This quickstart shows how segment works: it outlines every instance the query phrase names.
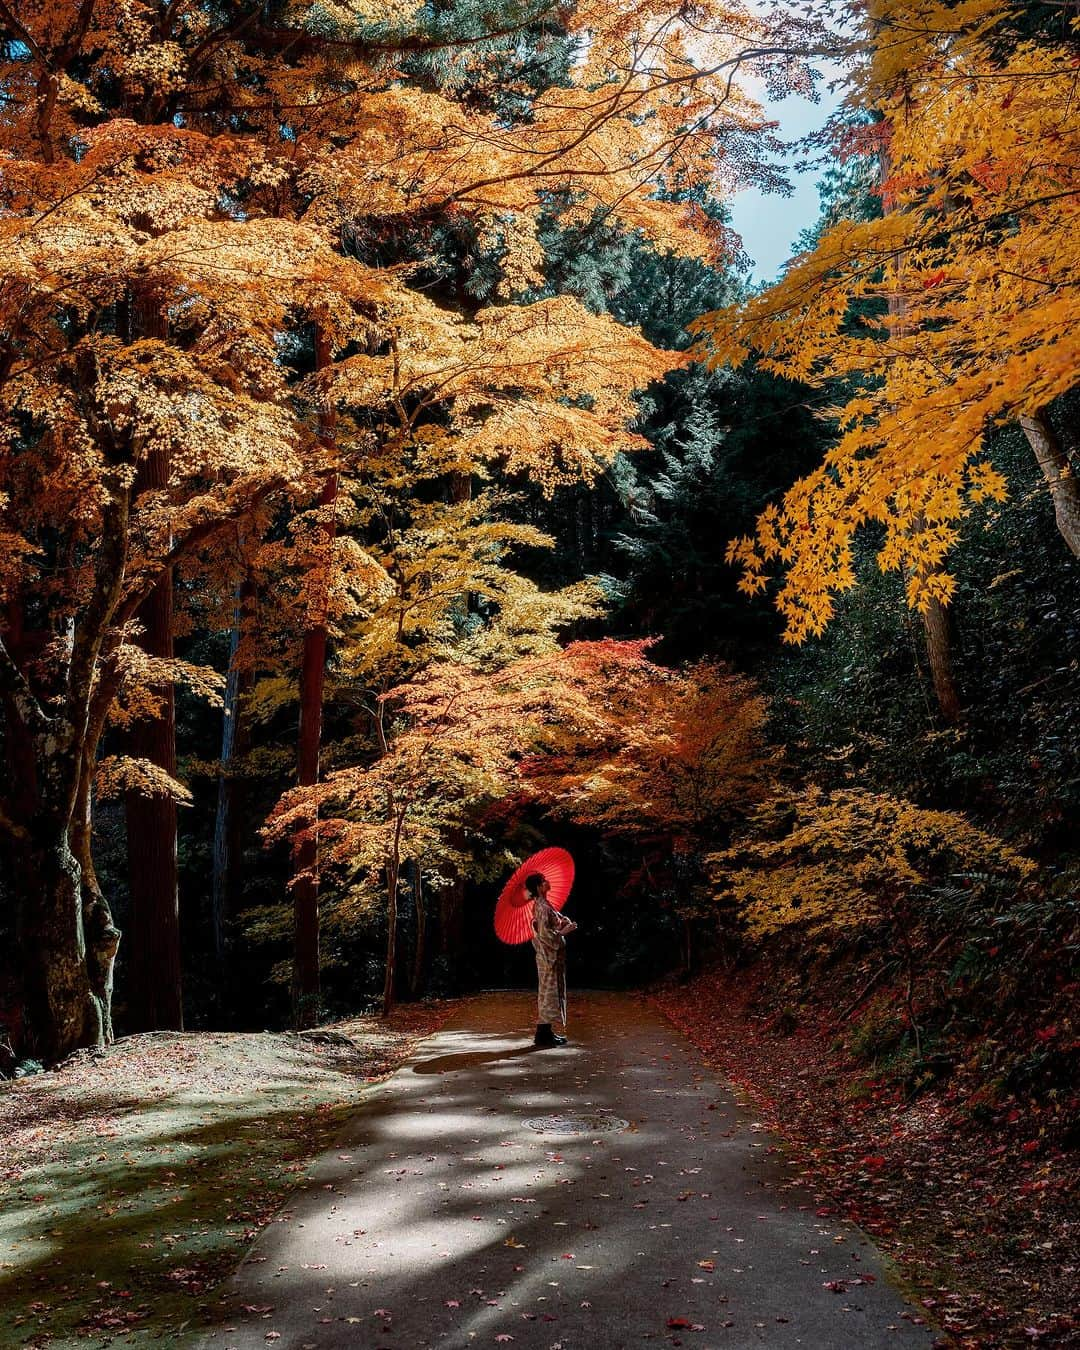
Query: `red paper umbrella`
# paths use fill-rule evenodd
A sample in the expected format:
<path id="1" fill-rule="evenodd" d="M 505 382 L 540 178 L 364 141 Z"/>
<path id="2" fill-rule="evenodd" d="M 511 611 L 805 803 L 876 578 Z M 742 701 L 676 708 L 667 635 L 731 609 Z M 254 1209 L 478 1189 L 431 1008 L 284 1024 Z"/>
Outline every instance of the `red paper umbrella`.
<path id="1" fill-rule="evenodd" d="M 550 847 L 536 853 L 520 865 L 503 888 L 496 906 L 494 924 L 497 936 L 507 944 L 520 944 L 532 938 L 533 902 L 525 889 L 525 878 L 538 871 L 551 883 L 547 901 L 557 910 L 561 910 L 569 896 L 574 877 L 574 862 L 569 852 L 559 847 Z"/>

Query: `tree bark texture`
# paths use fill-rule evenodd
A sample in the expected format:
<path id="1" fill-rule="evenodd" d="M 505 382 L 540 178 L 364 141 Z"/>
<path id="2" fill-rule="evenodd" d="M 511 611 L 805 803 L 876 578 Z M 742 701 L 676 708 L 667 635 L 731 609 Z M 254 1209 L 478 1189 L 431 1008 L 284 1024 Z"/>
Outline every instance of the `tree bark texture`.
<path id="1" fill-rule="evenodd" d="M 0 641 L 0 677 L 7 752 L 14 757 L 7 783 L 0 784 L 4 829 L 10 849 L 22 1004 L 16 1038 L 20 1052 L 52 1064 L 79 1047 L 99 1045 L 112 1036 L 111 1001 L 113 962 L 120 937 L 90 865 L 84 871 L 82 855 L 89 859 L 89 792 L 100 725 L 89 673 L 123 586 L 129 495 L 122 487 L 104 510 L 101 552 L 91 595 L 85 608 L 83 627 L 72 632 L 64 701 L 45 706 L 37 700 L 25 671 L 33 666 L 36 637 L 24 633 L 19 603 L 9 604 Z"/>
<path id="2" fill-rule="evenodd" d="M 960 720 L 962 709 L 955 681 L 952 654 L 952 639 L 949 612 L 938 600 L 933 599 L 921 615 L 932 682 L 941 716 L 948 723 L 953 724 Z"/>
<path id="3" fill-rule="evenodd" d="M 1080 558 L 1080 478 L 1049 419 L 1048 412 L 1045 408 L 1035 414 L 1021 416 L 1019 421 L 1049 488 L 1053 504 L 1057 528 L 1075 557 Z"/>
<path id="4" fill-rule="evenodd" d="M 409 862 L 409 874 L 416 918 L 416 942 L 411 983 L 411 992 L 414 999 L 422 996 L 426 962 L 427 916 L 423 889 L 421 868 L 415 860 Z"/>
<path id="5" fill-rule="evenodd" d="M 66 829 L 54 820 L 44 823 L 23 858 L 18 925 L 19 946 L 23 954 L 23 972 L 28 1052 L 48 1063 L 58 1061 L 75 1048 L 104 1043 L 105 1027 L 101 1005 L 91 989 L 83 915 L 81 871 L 68 843 Z"/>
<path id="6" fill-rule="evenodd" d="M 328 631 L 329 596 L 336 529 L 335 512 L 338 490 L 338 475 L 332 471 L 325 476 L 318 500 L 318 558 L 307 579 L 309 612 L 312 616 L 304 635 L 300 682 L 300 716 L 297 765 L 298 786 L 309 787 L 318 783 Z M 315 1025 L 321 1000 L 317 818 L 297 846 L 295 862 L 298 874 L 293 886 L 294 940 L 292 993 L 294 1026 L 301 1030 Z M 335 414 L 329 403 L 320 410 L 319 437 L 326 450 L 334 449 Z M 315 339 L 317 370 L 326 369 L 332 361 L 328 337 L 318 328 Z"/>
<path id="7" fill-rule="evenodd" d="M 404 820 L 404 811 L 399 810 L 395 822 L 391 853 L 386 867 L 388 910 L 388 930 L 382 1006 L 382 1014 L 385 1018 L 390 1015 L 395 1003 L 397 930 L 398 926 L 398 905 L 401 861 L 400 856 L 400 846 Z"/>

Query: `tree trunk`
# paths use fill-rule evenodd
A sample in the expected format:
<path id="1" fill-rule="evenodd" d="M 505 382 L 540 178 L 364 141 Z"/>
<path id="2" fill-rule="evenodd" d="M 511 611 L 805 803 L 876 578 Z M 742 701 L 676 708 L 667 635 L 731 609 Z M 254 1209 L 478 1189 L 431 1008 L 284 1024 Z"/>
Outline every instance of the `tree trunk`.
<path id="1" fill-rule="evenodd" d="M 227 929 L 233 902 L 241 844 L 240 835 L 244 783 L 234 772 L 235 762 L 246 752 L 248 738 L 243 716 L 243 701 L 250 688 L 252 675 L 248 665 L 240 666 L 237 659 L 243 622 L 255 599 L 255 587 L 249 571 L 245 573 L 236 590 L 222 722 L 222 735 L 213 854 L 212 895 L 212 917 L 215 957 L 218 966 L 219 998 L 223 993 L 228 961 Z"/>
<path id="2" fill-rule="evenodd" d="M 464 921 L 465 883 L 463 878 L 457 876 L 439 888 L 439 951 L 450 970 L 455 970 L 464 945 Z M 452 848 L 464 849 L 463 832 L 459 829 L 452 829 L 447 837 Z"/>
<path id="3" fill-rule="evenodd" d="M 405 815 L 404 809 L 399 809 L 396 816 L 391 852 L 386 866 L 388 902 L 388 926 L 386 959 L 382 1005 L 382 1016 L 389 1016 L 395 1001 L 396 969 L 396 953 L 398 918 L 398 900 L 400 880 L 400 847 Z"/>
<path id="4" fill-rule="evenodd" d="M 131 914 L 128 962 L 129 1018 L 132 1029 L 145 1031 L 183 1028 L 179 915 L 176 804 L 170 794 L 131 791 L 125 794 Z M 155 716 L 134 722 L 129 737 L 129 754 L 148 761 L 175 778 L 176 767 L 174 686 L 170 680 L 155 686 L 152 691 L 162 706 Z M 144 629 L 139 644 L 154 658 L 171 659 L 174 654 L 173 625 L 173 581 L 171 569 L 165 569 L 135 616 Z M 165 493 L 169 484 L 169 456 L 166 447 L 153 447 L 138 460 L 135 486 L 136 502 L 142 493 Z M 133 305 L 129 336 L 133 338 L 165 338 L 168 319 L 160 302 L 148 295 Z"/>
<path id="5" fill-rule="evenodd" d="M 24 1043 L 28 1051 L 51 1063 L 82 1046 L 100 1045 L 111 1031 L 109 1012 L 112 966 L 119 938 L 89 865 L 85 873 L 71 841 L 90 859 L 90 785 L 103 716 L 116 688 L 98 660 L 105 644 L 105 634 L 120 597 L 126 566 L 130 493 L 123 486 L 104 505 L 100 551 L 93 584 L 84 608 L 82 629 L 73 630 L 67 650 L 66 694 L 60 711 L 49 711 L 37 698 L 26 675 L 29 653 L 17 603 L 8 613 L 8 625 L 0 641 L 0 689 L 3 693 L 6 745 L 19 759 L 15 784 L 2 788 L 4 828 L 13 843 L 15 922 L 24 1000 Z"/>
<path id="6" fill-rule="evenodd" d="M 335 511 L 338 489 L 337 472 L 326 474 L 318 501 L 318 558 L 308 577 L 310 623 L 305 631 L 300 682 L 300 720 L 298 744 L 298 786 L 312 787 L 318 782 L 327 641 L 328 605 L 336 528 Z M 294 1026 L 300 1030 L 316 1024 L 320 997 L 320 957 L 317 816 L 296 850 L 297 877 L 293 889 L 294 924 L 293 997 Z M 332 449 L 336 418 L 330 402 L 320 410 L 319 435 L 323 448 Z M 316 370 L 326 369 L 331 363 L 331 348 L 322 328 L 315 330 Z"/>
<path id="7" fill-rule="evenodd" d="M 92 844 L 92 794 L 96 757 L 87 750 L 83 755 L 78 793 L 70 836 L 72 851 L 79 865 L 82 903 L 82 920 L 86 946 L 86 964 L 91 993 L 98 1004 L 102 1039 L 107 1045 L 114 1040 L 112 1012 L 115 961 L 121 935 L 113 922 L 111 910 L 100 887 L 93 861 Z M 98 717 L 94 717 L 90 741 L 96 742 L 102 732 Z M 103 672 L 98 680 L 106 680 Z M 100 723 L 105 721 L 102 713 Z"/>
<path id="8" fill-rule="evenodd" d="M 1080 479 L 1050 421 L 1046 408 L 1035 414 L 1021 416 L 1019 421 L 1050 490 L 1058 529 L 1074 556 L 1080 557 Z"/>
<path id="9" fill-rule="evenodd" d="M 412 997 L 416 999 L 422 996 L 426 959 L 427 918 L 420 865 L 412 859 L 409 865 L 411 887 L 416 915 L 416 943 L 411 984 Z"/>
<path id="10" fill-rule="evenodd" d="M 56 1062 L 77 1047 L 102 1044 L 106 1035 L 100 1002 L 92 992 L 88 967 L 79 863 L 69 847 L 66 826 L 50 820 L 37 830 L 22 859 L 19 893 L 18 937 L 23 959 L 24 996 L 26 1001 L 27 1051 L 47 1063 Z"/>
<path id="11" fill-rule="evenodd" d="M 131 911 L 128 987 L 131 995 L 129 1014 L 131 1029 L 146 1031 L 183 1028 L 178 891 L 177 808 L 171 794 L 130 791 L 125 794 Z M 152 762 L 174 778 L 176 773 L 174 688 L 170 681 L 153 689 L 162 706 L 157 715 L 134 723 L 129 738 L 129 754 Z M 165 572 L 137 613 L 144 630 L 140 643 L 153 657 L 173 657 L 173 601 L 171 573 Z M 165 452 L 154 451 L 140 464 L 138 489 L 159 488 L 167 484 L 168 468 Z"/>
<path id="12" fill-rule="evenodd" d="M 952 640 L 949 613 L 945 606 L 933 598 L 921 616 L 925 635 L 927 652 L 933 686 L 942 718 L 950 725 L 960 721 L 962 708 L 955 683 L 952 656 Z"/>

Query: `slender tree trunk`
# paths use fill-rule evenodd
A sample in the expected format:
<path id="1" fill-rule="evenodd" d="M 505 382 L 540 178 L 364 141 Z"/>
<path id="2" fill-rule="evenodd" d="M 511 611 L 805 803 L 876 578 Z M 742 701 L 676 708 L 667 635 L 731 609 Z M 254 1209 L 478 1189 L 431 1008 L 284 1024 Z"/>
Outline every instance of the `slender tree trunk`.
<path id="1" fill-rule="evenodd" d="M 326 474 L 318 501 L 319 556 L 308 578 L 310 621 L 304 636 L 300 684 L 300 720 L 298 744 L 298 786 L 313 786 L 318 782 L 327 641 L 328 607 L 336 527 L 335 512 L 339 480 L 335 471 Z M 299 1029 L 315 1025 L 320 996 L 320 956 L 317 818 L 297 848 L 296 861 L 298 875 L 293 888 L 294 926 L 293 996 L 294 1025 Z M 319 438 L 326 449 L 334 448 L 335 415 L 329 402 L 320 411 Z M 316 369 L 324 370 L 331 364 L 331 351 L 328 339 L 320 327 L 315 336 Z"/>
<path id="2" fill-rule="evenodd" d="M 456 472 L 450 476 L 450 485 L 449 489 L 450 499 L 453 503 L 458 504 L 471 500 L 472 492 L 472 481 L 470 473 Z"/>
<path id="3" fill-rule="evenodd" d="M 422 995 L 426 955 L 427 920 L 425 899 L 423 893 L 421 868 L 415 860 L 411 860 L 409 865 L 411 886 L 416 914 L 416 944 L 411 984 L 411 990 L 414 1000 Z"/>
<path id="4" fill-rule="evenodd" d="M 952 639 L 949 612 L 937 599 L 931 601 L 921 616 L 933 686 L 942 718 L 950 725 L 960 721 L 962 709 L 955 681 L 952 654 Z"/>
<path id="5" fill-rule="evenodd" d="M 125 793 L 131 914 L 128 973 L 130 1027 L 137 1030 L 183 1029 L 179 911 L 176 804 L 170 794 Z M 129 754 L 148 761 L 175 778 L 176 767 L 174 686 L 170 679 L 155 686 L 153 692 L 162 707 L 155 716 L 135 722 L 129 736 Z M 173 577 L 166 568 L 135 616 L 144 629 L 139 644 L 154 658 L 171 659 L 174 654 Z M 137 463 L 135 494 L 162 493 L 168 490 L 170 466 L 167 448 L 151 448 Z M 131 337 L 165 338 L 168 320 L 161 304 L 153 297 L 144 297 L 132 307 Z"/>
<path id="6" fill-rule="evenodd" d="M 438 895 L 439 911 L 439 952 L 452 970 L 456 966 L 464 945 L 464 916 L 465 884 L 463 878 L 455 877 L 440 887 Z M 464 848 L 464 834 L 459 828 L 449 831 L 449 844 L 456 849 Z"/>
<path id="7" fill-rule="evenodd" d="M 1080 479 L 1051 423 L 1046 408 L 1035 414 L 1021 416 L 1019 421 L 1050 490 L 1058 529 L 1074 556 L 1080 557 Z"/>
<path id="8" fill-rule="evenodd" d="M 121 935 L 113 922 L 111 910 L 100 887 L 93 860 L 92 841 L 92 810 L 95 757 L 88 749 L 82 760 L 79 786 L 70 838 L 72 851 L 79 865 L 82 902 L 82 918 L 86 947 L 86 963 L 91 993 L 98 1004 L 102 1038 L 106 1044 L 113 1041 L 112 1003 L 115 961 Z M 105 719 L 103 714 L 95 722 L 88 744 L 97 742 Z M 107 678 L 104 672 L 98 678 Z"/>
<path id="9" fill-rule="evenodd" d="M 243 711 L 243 701 L 250 688 L 251 672 L 247 665 L 239 666 L 237 659 L 243 622 L 255 599 L 255 587 L 249 571 L 245 573 L 236 590 L 222 723 L 222 737 L 214 841 L 212 887 L 212 915 L 215 955 L 218 968 L 219 995 L 223 994 L 227 968 L 227 928 L 235 897 L 234 893 L 240 844 L 240 819 L 242 815 L 243 782 L 234 772 L 235 762 L 246 752 L 247 740 Z"/>
<path id="10" fill-rule="evenodd" d="M 404 819 L 404 811 L 399 809 L 395 821 L 392 849 L 387 865 L 388 921 L 387 946 L 382 1007 L 382 1016 L 388 1017 L 394 1006 L 396 977 L 396 952 L 398 917 L 398 897 L 400 878 L 400 845 Z"/>

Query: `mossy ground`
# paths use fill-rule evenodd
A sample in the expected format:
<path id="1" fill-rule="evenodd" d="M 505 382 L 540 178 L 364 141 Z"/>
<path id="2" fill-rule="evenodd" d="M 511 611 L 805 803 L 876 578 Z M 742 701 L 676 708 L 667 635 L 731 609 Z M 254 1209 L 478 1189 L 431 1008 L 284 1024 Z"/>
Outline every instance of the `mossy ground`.
<path id="1" fill-rule="evenodd" d="M 84 1052 L 53 1072 L 1 1085 L 0 1098 L 0 1346 L 82 1346 L 173 1339 L 200 1320 L 226 1276 L 369 1087 L 397 1068 L 417 1041 L 444 1020 L 444 1004 L 403 1008 L 388 1021 L 369 1017 L 334 1025 L 335 1036 L 325 1040 L 281 1034 L 161 1033 L 130 1037 L 101 1052 Z"/>

